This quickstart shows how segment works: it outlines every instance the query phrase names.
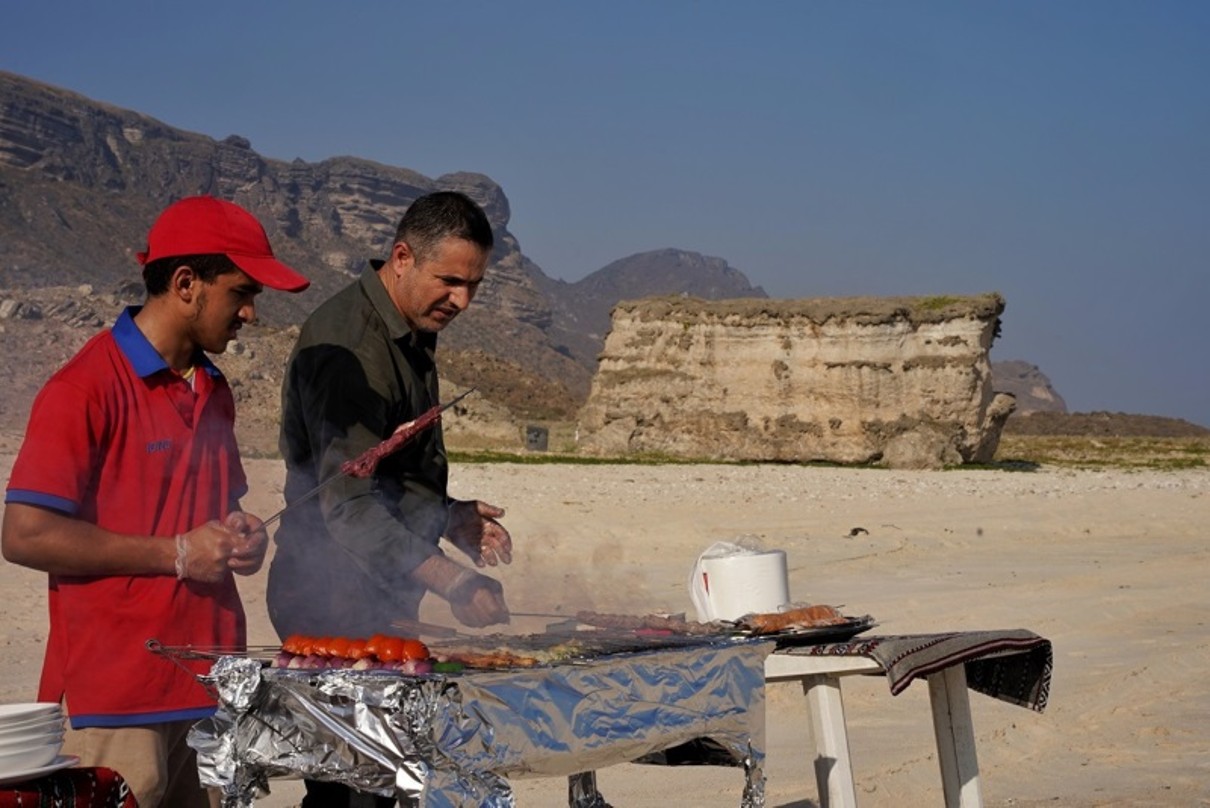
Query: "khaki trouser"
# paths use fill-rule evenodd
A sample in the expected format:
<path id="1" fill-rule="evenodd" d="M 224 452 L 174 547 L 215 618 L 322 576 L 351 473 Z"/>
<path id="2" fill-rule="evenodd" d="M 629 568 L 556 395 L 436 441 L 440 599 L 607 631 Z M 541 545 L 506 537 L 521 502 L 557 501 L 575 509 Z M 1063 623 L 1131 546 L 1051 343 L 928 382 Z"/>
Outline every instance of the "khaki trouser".
<path id="1" fill-rule="evenodd" d="M 127 727 L 68 729 L 61 753 L 80 756 L 82 766 L 99 766 L 113 769 L 128 783 L 141 808 L 218 808 L 221 802 L 218 790 L 206 790 L 199 784 L 195 751 L 186 744 L 187 732 L 196 721 L 188 720 L 159 724 Z"/>

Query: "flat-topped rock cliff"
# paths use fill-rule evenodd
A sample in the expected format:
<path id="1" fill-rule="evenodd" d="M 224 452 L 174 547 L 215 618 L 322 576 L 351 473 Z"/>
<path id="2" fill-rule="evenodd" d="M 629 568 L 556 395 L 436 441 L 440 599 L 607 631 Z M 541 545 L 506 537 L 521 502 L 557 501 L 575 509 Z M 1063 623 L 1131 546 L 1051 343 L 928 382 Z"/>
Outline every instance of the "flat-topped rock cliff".
<path id="1" fill-rule="evenodd" d="M 1003 424 L 1013 408 L 1013 397 L 993 392 L 989 355 L 1005 303 L 997 293 L 971 297 L 751 299 L 711 302 L 683 296 L 618 303 L 588 400 L 578 417 L 582 450 L 606 453 L 647 453 L 769 461 L 821 461 L 917 468 L 992 461 Z"/>

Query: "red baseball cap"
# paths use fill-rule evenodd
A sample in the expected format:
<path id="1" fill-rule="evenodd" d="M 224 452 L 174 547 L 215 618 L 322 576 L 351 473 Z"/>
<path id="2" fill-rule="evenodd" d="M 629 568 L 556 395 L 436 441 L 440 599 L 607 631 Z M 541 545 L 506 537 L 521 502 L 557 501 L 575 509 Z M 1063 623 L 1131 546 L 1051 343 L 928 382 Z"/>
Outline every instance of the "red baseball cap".
<path id="1" fill-rule="evenodd" d="M 283 291 L 300 292 L 309 286 L 309 280 L 275 258 L 265 231 L 255 217 L 236 204 L 207 195 L 183 198 L 164 209 L 149 231 L 147 249 L 137 254 L 138 263 L 144 265 L 162 258 L 188 255 L 223 254 L 253 279 L 266 286 Z"/>

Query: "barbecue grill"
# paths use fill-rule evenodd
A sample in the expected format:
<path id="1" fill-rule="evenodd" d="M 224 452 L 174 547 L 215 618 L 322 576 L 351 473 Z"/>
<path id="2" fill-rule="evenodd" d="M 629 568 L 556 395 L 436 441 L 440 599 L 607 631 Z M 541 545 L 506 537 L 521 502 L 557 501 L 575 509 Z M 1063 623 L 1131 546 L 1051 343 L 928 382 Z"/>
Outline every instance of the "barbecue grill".
<path id="1" fill-rule="evenodd" d="M 568 776 L 570 803 L 578 808 L 607 805 L 595 787 L 595 769 L 628 761 L 669 762 L 668 750 L 705 750 L 710 760 L 692 760 L 695 751 L 676 755 L 680 762 L 726 762 L 745 771 L 741 806 L 755 808 L 764 804 L 764 659 L 776 647 L 774 640 L 744 636 L 671 636 L 584 647 L 580 656 L 531 668 L 415 676 L 382 670 L 321 669 L 301 670 L 270 667 L 272 649 L 260 648 L 245 654 L 225 654 L 221 649 L 155 648 L 167 657 L 200 656 L 215 659 L 210 674 L 201 678 L 219 700 L 219 712 L 190 730 L 189 745 L 197 750 L 202 783 L 222 790 L 224 807 L 250 806 L 268 791 L 270 778 L 304 778 L 340 782 L 359 790 L 397 797 L 418 808 L 514 805 L 509 778 Z"/>

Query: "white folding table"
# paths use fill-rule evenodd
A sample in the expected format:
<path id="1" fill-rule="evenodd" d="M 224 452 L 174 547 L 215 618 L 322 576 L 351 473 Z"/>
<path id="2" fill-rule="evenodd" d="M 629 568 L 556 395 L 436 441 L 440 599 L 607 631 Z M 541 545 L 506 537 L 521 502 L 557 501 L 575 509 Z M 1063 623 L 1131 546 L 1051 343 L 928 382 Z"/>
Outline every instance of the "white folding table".
<path id="1" fill-rule="evenodd" d="M 800 681 L 807 699 L 815 746 L 814 767 L 821 808 L 856 808 L 857 803 L 840 680 L 850 675 L 883 673 L 883 667 L 875 660 L 866 656 L 810 656 L 776 652 L 765 659 L 766 682 Z M 926 677 L 929 689 L 933 722 L 946 808 L 979 808 L 983 806 L 964 663 L 959 662 Z"/>

